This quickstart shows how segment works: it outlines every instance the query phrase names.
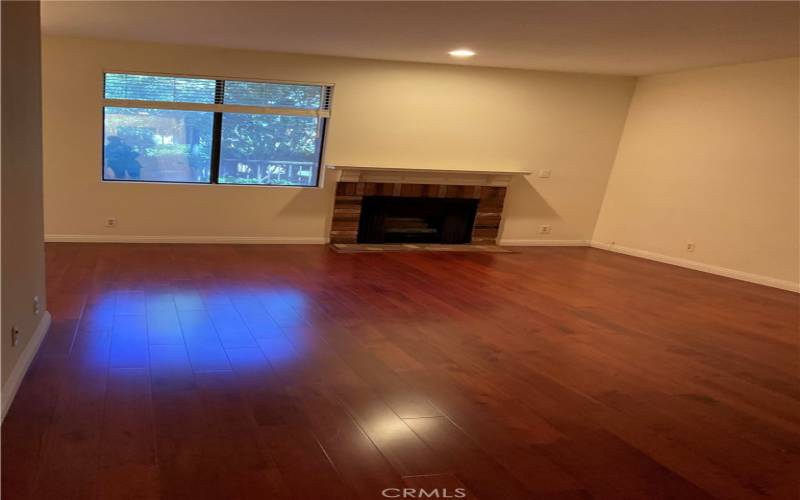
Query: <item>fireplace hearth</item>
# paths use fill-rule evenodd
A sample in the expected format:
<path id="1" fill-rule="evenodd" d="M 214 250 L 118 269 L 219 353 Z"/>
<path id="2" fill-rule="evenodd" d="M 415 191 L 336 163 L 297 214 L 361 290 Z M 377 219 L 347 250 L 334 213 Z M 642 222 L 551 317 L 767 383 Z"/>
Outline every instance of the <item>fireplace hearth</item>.
<path id="1" fill-rule="evenodd" d="M 470 243 L 472 231 L 478 204 L 478 199 L 438 198 L 375 196 L 365 196 L 362 201 L 360 218 L 358 227 L 357 242 L 374 244 L 387 243 L 428 243 L 461 244 Z"/>

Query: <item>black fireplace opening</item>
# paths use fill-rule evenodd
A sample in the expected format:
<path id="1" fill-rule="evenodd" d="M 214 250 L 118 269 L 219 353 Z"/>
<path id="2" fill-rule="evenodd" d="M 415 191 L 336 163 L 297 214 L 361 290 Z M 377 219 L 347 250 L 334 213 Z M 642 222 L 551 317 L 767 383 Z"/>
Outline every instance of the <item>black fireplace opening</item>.
<path id="1" fill-rule="evenodd" d="M 363 197 L 357 237 L 358 243 L 378 244 L 383 243 L 426 243 L 465 244 L 470 242 L 478 204 L 478 199 L 429 198 L 372 196 Z"/>

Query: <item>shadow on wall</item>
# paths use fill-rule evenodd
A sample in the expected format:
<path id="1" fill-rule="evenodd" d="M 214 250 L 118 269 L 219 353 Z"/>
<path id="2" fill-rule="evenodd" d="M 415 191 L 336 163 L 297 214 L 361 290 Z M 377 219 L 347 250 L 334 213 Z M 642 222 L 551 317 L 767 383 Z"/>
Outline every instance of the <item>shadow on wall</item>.
<path id="1" fill-rule="evenodd" d="M 551 224 L 563 219 L 545 199 L 533 184 L 533 175 L 524 177 L 518 176 L 512 179 L 507 191 L 500 231 L 500 240 L 530 240 L 547 239 L 551 234 L 541 235 L 538 229 L 539 224 Z"/>
<path id="2" fill-rule="evenodd" d="M 333 204 L 332 195 L 335 189 L 335 181 L 329 181 L 321 188 L 283 188 L 292 190 L 292 193 L 278 212 L 279 215 L 296 216 L 305 217 L 320 216 L 329 217 L 329 211 Z"/>
<path id="3" fill-rule="evenodd" d="M 560 220 L 561 218 L 548 202 L 541 195 L 534 186 L 532 181 L 533 175 L 527 176 L 515 176 L 509 186 L 504 207 L 504 219 L 508 220 L 513 219 L 522 214 L 527 214 L 541 220 Z"/>
<path id="4" fill-rule="evenodd" d="M 328 179 L 321 188 L 290 188 L 291 194 L 286 197 L 285 201 L 278 211 L 275 217 L 285 217 L 296 221 L 302 220 L 304 224 L 310 223 L 321 232 L 314 237 L 327 238 L 330 231 L 331 215 L 336 184 L 335 180 Z"/>

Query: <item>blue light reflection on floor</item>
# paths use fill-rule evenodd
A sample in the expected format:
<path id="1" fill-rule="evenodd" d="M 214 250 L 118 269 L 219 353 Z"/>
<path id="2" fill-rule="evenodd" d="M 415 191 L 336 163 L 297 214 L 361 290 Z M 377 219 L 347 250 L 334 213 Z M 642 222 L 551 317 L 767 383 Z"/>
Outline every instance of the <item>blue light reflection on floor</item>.
<path id="1" fill-rule="evenodd" d="M 244 346 L 224 346 L 208 314 L 208 308 L 219 304 L 216 300 L 226 297 L 244 312 L 245 324 L 259 327 L 251 346 L 261 352 L 258 356 L 239 357 L 237 361 L 254 366 L 270 366 L 279 371 L 293 365 L 303 353 L 302 342 L 298 344 L 290 341 L 293 336 L 292 328 L 277 327 L 269 312 L 271 306 L 277 311 L 293 310 L 299 318 L 309 303 L 303 291 L 289 287 L 215 287 L 213 292 L 214 304 L 207 304 L 203 301 L 207 296 L 197 289 L 175 289 L 150 293 L 134 290 L 110 291 L 93 297 L 84 309 L 79 325 L 72 356 L 80 357 L 86 368 L 143 368 L 148 367 L 151 347 L 164 344 L 179 346 L 186 350 L 194 371 L 217 370 L 231 370 L 226 348 L 233 350 Z M 162 324 L 156 320 L 168 314 L 172 317 L 179 318 L 181 334 L 171 336 L 157 335 L 150 339 L 149 328 Z M 179 366 L 185 364 L 185 357 L 160 357 L 161 365 L 173 358 Z M 150 314 L 154 315 L 153 322 L 147 321 Z"/>

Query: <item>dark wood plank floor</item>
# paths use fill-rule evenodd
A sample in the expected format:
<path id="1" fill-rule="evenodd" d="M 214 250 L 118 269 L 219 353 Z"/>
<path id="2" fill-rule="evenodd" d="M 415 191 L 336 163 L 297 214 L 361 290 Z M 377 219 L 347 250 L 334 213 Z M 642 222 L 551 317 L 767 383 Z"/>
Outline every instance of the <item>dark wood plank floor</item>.
<path id="1" fill-rule="evenodd" d="M 2 499 L 375 499 L 387 488 L 423 488 L 455 495 L 464 488 L 471 499 L 704 499 L 797 498 L 800 457 L 800 385 L 798 381 L 798 295 L 643 260 L 585 248 L 535 248 L 512 254 L 336 254 L 321 246 L 267 246 L 53 244 L 47 245 L 48 299 L 54 323 L 2 427 Z"/>

